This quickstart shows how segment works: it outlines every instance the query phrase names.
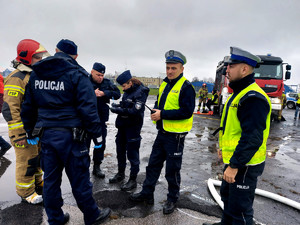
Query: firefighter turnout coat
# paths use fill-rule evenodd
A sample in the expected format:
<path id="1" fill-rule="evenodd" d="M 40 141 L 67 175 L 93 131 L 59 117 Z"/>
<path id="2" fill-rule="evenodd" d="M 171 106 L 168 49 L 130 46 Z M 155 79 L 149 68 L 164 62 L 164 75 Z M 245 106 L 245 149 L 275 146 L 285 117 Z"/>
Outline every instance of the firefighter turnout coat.
<path id="1" fill-rule="evenodd" d="M 32 69 L 24 64 L 19 64 L 16 70 L 11 73 L 6 79 L 4 86 L 4 101 L 2 109 L 3 117 L 7 121 L 8 125 L 8 129 L 9 137 L 11 142 L 14 147 L 16 156 L 16 190 L 18 195 L 24 198 L 28 197 L 35 192 L 35 186 L 42 183 L 42 171 L 39 165 L 39 149 L 38 145 L 30 145 L 26 143 L 25 145 L 18 145 L 17 142 L 26 138 L 26 133 L 24 129 L 20 114 L 21 110 L 21 104 L 22 104 L 26 86 L 29 80 Z"/>

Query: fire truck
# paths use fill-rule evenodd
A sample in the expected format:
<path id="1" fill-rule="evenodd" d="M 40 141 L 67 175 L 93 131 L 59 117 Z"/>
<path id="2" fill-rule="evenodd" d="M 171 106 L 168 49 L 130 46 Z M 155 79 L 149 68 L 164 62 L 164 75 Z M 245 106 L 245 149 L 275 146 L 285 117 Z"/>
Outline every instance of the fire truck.
<path id="1" fill-rule="evenodd" d="M 272 56 L 268 54 L 269 55 L 258 55 L 261 59 L 261 63 L 259 64 L 259 68 L 255 68 L 254 71 L 255 75 L 254 76 L 256 83 L 264 90 L 271 100 L 272 108 L 271 120 L 279 121 L 283 118 L 281 117 L 282 109 L 282 94 L 284 90 L 284 80 L 290 79 L 291 73 L 291 65 L 284 63 L 282 59 L 279 57 Z M 225 56 L 223 61 L 219 62 L 217 67 L 215 81 L 214 89 L 219 91 L 219 114 L 221 117 L 224 107 L 225 103 L 227 99 L 233 91 L 229 86 L 229 79 L 225 76 L 226 72 L 227 64 L 225 63 L 230 56 Z M 284 74 L 284 66 L 285 64 L 285 77 Z"/>

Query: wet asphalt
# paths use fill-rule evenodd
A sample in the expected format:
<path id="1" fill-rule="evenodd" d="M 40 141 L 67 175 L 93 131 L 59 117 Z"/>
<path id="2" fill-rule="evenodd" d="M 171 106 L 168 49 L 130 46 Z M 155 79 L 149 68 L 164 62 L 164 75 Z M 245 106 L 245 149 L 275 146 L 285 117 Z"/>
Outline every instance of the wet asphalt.
<path id="1" fill-rule="evenodd" d="M 117 164 L 115 148 L 115 137 L 117 130 L 114 125 L 116 115 L 111 113 L 108 125 L 107 147 L 102 168 L 106 175 L 105 179 L 99 179 L 91 175 L 91 180 L 93 184 L 94 197 L 100 208 L 108 207 L 112 208 L 112 215 L 104 224 L 114 225 L 119 224 L 125 225 L 144 224 L 186 225 L 201 224 L 205 222 L 216 222 L 220 220 L 222 211 L 212 197 L 207 187 L 207 179 L 212 178 L 217 179 L 221 177 L 223 166 L 222 162 L 218 159 L 216 152 L 218 146 L 216 137 L 210 134 L 219 126 L 220 121 L 217 116 L 195 115 L 193 127 L 190 133 L 186 136 L 181 175 L 181 195 L 175 212 L 170 215 L 163 215 L 162 208 L 168 191 L 163 169 L 156 187 L 155 196 L 155 204 L 151 206 L 141 203 L 137 204 L 132 202 L 128 199 L 131 192 L 124 192 L 120 190 L 120 184 L 109 184 L 108 179 L 117 172 Z M 283 113 L 286 121 L 282 122 L 272 122 L 271 130 L 267 148 L 268 156 L 264 173 L 259 179 L 258 188 L 272 192 L 296 201 L 300 203 L 300 120 L 294 121 L 294 110 L 285 109 Z M 47 217 L 42 206 L 32 206 L 21 202 L 15 191 L 14 180 L 15 172 L 15 157 L 13 147 L 0 159 L 0 224 L 47 224 Z M 257 224 L 288 224 L 295 225 L 300 224 L 300 215 L 299 210 L 257 195 L 254 202 L 254 217 Z M 133 192 L 140 192 L 145 175 L 145 170 L 157 131 L 150 118 L 150 111 L 146 110 L 145 115 L 140 152 L 141 163 L 138 178 L 138 187 Z M 69 182 L 64 173 L 62 185 L 62 191 L 64 202 L 63 210 L 70 213 L 71 217 L 69 224 L 84 224 L 82 214 L 78 208 L 72 194 Z M 1 115 L 0 120 L 0 134 L 8 141 L 7 125 Z M 151 108 L 154 104 L 155 97 L 150 95 L 147 103 Z M 129 171 L 129 162 L 125 172 L 127 176 L 124 182 L 128 179 Z"/>

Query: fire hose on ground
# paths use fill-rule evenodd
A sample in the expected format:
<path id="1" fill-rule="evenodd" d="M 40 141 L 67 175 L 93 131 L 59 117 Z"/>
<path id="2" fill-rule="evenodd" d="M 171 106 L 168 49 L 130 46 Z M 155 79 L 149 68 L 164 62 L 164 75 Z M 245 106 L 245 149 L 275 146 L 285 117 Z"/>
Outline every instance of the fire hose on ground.
<path id="1" fill-rule="evenodd" d="M 300 203 L 299 203 L 295 201 L 271 192 L 266 191 L 261 189 L 256 188 L 255 193 L 255 194 L 271 199 L 282 203 L 290 206 L 299 210 L 300 210 Z M 218 204 L 223 210 L 224 208 L 224 204 L 222 201 L 220 196 L 216 190 L 214 186 L 221 186 L 221 181 L 209 178 L 207 184 L 208 182 L 208 187 L 213 197 Z"/>

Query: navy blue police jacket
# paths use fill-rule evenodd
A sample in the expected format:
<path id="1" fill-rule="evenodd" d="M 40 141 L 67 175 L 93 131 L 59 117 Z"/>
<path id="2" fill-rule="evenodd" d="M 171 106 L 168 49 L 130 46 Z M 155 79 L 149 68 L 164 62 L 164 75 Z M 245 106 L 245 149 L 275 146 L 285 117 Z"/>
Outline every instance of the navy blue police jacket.
<path id="1" fill-rule="evenodd" d="M 115 100 L 119 99 L 121 96 L 120 91 L 117 86 L 112 83 L 109 79 L 105 78 L 103 80 L 101 83 L 98 83 L 93 80 L 91 75 L 89 76 L 90 80 L 93 86 L 94 90 L 99 89 L 99 90 L 104 92 L 105 94 L 105 96 L 99 97 L 97 97 L 97 104 L 98 112 L 101 122 L 105 122 L 108 121 L 109 117 L 109 106 L 106 104 L 111 102 L 109 100 L 113 98 Z"/>
<path id="2" fill-rule="evenodd" d="M 118 110 L 117 114 L 118 114 L 116 121 L 116 124 L 115 124 L 117 128 L 124 127 L 133 127 L 133 126 L 141 128 L 143 124 L 145 105 L 149 92 L 149 88 L 145 87 L 142 83 L 141 85 L 133 84 L 133 85 L 130 89 L 125 90 L 121 100 L 120 103 L 117 108 Z"/>
<path id="3" fill-rule="evenodd" d="M 83 128 L 94 138 L 101 136 L 100 120 L 97 112 L 96 97 L 86 71 L 70 56 L 62 52 L 58 52 L 53 56 L 47 58 L 33 65 L 33 71 L 30 77 L 29 82 L 26 87 L 24 101 L 22 105 L 21 117 L 26 131 L 29 136 L 32 134 L 34 127 L 39 127 L 50 128 L 57 127 L 69 128 L 78 127 Z"/>
<path id="4" fill-rule="evenodd" d="M 234 168 L 241 168 L 245 166 L 251 159 L 257 151 L 261 145 L 263 141 L 263 131 L 265 130 L 267 117 L 270 107 L 266 98 L 261 94 L 257 92 L 252 91 L 247 93 L 241 98 L 238 106 L 237 115 L 239 121 L 242 129 L 241 137 L 233 155 L 230 160 L 230 165 Z M 226 105 L 229 107 L 234 98 L 244 89 L 251 84 L 255 82 L 254 75 L 255 74 L 251 74 L 237 81 L 231 82 L 230 81 L 229 85 L 233 90 L 233 95 Z M 227 120 L 227 116 L 226 114 L 223 126 L 223 131 L 224 133 Z M 225 109 L 225 113 L 228 111 Z"/>
<path id="5" fill-rule="evenodd" d="M 196 94 L 194 89 L 191 83 L 187 80 L 184 83 L 181 89 L 179 97 L 179 104 L 180 108 L 176 110 L 164 110 L 164 106 L 168 95 L 171 90 L 176 83 L 183 75 L 184 74 L 180 74 L 176 79 L 170 80 L 166 77 L 164 80 L 167 84 L 164 90 L 160 99 L 159 106 L 157 101 L 156 100 L 154 108 L 157 109 L 161 110 L 161 120 L 157 121 L 156 125 L 157 129 L 162 131 L 163 129 L 162 123 L 162 119 L 173 120 L 179 120 L 186 119 L 190 118 L 193 114 L 195 107 L 195 100 Z"/>

